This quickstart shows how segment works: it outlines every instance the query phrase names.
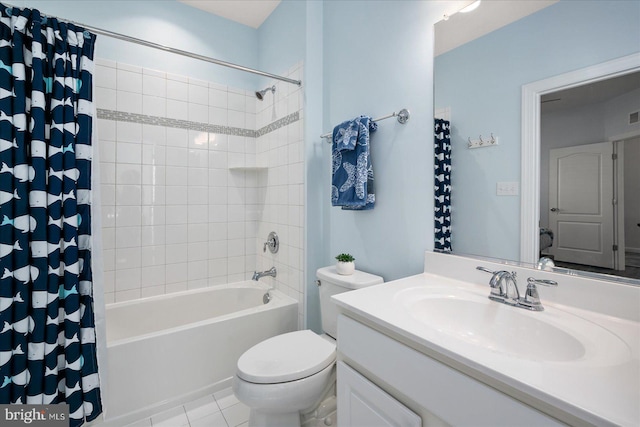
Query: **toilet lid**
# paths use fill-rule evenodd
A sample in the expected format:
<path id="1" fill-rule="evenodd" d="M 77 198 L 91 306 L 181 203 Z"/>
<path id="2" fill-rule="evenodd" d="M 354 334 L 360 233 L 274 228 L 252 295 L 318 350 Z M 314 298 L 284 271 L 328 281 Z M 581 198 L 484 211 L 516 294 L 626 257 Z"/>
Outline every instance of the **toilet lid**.
<path id="1" fill-rule="evenodd" d="M 336 345 L 308 330 L 303 330 L 275 336 L 259 343 L 248 350 L 239 358 L 237 365 L 239 377 L 247 382 L 266 384 L 272 384 L 292 381 L 310 376 L 322 370 L 334 362 L 336 358 Z"/>

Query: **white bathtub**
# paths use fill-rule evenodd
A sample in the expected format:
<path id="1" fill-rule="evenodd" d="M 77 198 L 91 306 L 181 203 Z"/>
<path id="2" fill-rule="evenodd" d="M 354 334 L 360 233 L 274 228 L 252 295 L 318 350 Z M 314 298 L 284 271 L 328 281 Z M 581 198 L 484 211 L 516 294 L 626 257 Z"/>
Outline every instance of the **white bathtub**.
<path id="1" fill-rule="evenodd" d="M 148 416 L 154 412 L 186 402 L 230 386 L 239 356 L 250 347 L 269 337 L 297 329 L 297 301 L 277 291 L 271 291 L 272 299 L 267 305 L 262 303 L 267 287 L 255 280 L 106 305 L 107 334 L 107 375 L 105 423 L 115 425 Z"/>

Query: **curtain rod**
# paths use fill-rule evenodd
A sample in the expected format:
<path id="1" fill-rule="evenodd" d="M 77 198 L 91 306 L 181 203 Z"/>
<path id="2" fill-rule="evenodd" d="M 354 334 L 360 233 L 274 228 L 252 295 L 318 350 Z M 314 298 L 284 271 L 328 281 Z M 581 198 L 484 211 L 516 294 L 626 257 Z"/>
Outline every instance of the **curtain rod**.
<path id="1" fill-rule="evenodd" d="M 186 51 L 155 43 L 123 34 L 88 25 L 65 19 L 58 18 L 54 16 L 43 14 L 45 16 L 57 19 L 64 22 L 69 22 L 73 24 L 95 33 L 122 40 L 164 51 L 192 58 L 238 70 L 271 78 L 300 86 L 302 85 L 301 80 L 296 80 L 262 71 L 220 60 L 202 55 Z"/>

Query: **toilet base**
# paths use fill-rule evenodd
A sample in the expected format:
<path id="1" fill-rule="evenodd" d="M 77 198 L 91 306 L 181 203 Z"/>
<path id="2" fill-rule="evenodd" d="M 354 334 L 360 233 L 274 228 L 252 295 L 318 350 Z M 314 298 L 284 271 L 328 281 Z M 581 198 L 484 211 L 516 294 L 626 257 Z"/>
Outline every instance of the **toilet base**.
<path id="1" fill-rule="evenodd" d="M 335 389 L 334 392 L 323 400 L 319 406 L 312 412 L 302 415 L 301 427 L 318 427 L 337 426 L 337 398 L 336 400 Z"/>
<path id="2" fill-rule="evenodd" d="M 301 427 L 300 412 L 280 413 L 266 413 L 262 411 L 251 409 L 248 425 L 250 427 Z"/>
<path id="3" fill-rule="evenodd" d="M 317 408 L 312 411 L 302 415 L 298 412 L 286 413 L 279 413 L 267 412 L 251 409 L 250 416 L 248 424 L 249 427 L 324 427 L 337 425 L 337 413 L 336 396 L 333 394 L 326 397 Z"/>

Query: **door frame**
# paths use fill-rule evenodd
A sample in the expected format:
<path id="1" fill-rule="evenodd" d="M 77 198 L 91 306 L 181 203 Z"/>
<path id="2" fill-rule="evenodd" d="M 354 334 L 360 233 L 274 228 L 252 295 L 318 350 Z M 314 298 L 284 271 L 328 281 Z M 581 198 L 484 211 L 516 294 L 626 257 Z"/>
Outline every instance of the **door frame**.
<path id="1" fill-rule="evenodd" d="M 634 72 L 640 71 L 640 53 L 630 55 L 528 84 L 522 86 L 521 147 L 521 207 L 520 230 L 520 261 L 532 264 L 537 263 L 539 255 L 540 188 L 540 142 L 541 134 L 540 123 L 541 119 L 540 102 L 542 95 Z M 621 140 L 620 136 L 616 136 L 615 140 Z"/>
<path id="2" fill-rule="evenodd" d="M 625 270 L 626 266 L 625 222 L 625 207 L 624 202 L 625 198 L 624 163 L 624 140 L 615 139 L 609 141 L 613 144 L 613 152 L 615 159 L 613 165 L 613 178 L 614 202 L 613 206 L 614 212 L 614 243 L 619 248 L 614 254 L 614 270 Z"/>

